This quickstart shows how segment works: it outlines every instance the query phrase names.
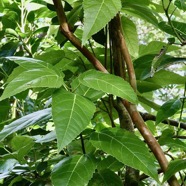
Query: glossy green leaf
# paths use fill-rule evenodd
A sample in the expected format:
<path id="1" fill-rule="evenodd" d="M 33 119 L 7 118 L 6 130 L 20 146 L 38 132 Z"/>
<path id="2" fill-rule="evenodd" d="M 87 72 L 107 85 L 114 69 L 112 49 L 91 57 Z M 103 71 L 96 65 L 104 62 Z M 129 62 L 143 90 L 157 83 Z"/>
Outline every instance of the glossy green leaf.
<path id="1" fill-rule="evenodd" d="M 21 73 L 17 76 L 14 75 L 14 71 L 11 75 L 15 78 L 11 80 L 6 87 L 0 99 L 1 100 L 2 100 L 14 95 L 23 91 L 30 88 L 43 87 L 56 88 L 60 87 L 63 83 L 63 76 L 51 65 L 42 61 L 33 59 L 32 58 L 18 57 L 9 57 L 6 59 L 12 60 L 22 67 L 22 73 Z"/>
<path id="2" fill-rule="evenodd" d="M 89 156 L 81 155 L 77 155 L 75 156 L 69 157 L 64 159 L 54 166 L 54 168 L 52 172 L 52 177 L 51 177 L 53 185 L 56 186 L 70 186 L 79 185 L 79 186 L 83 185 L 87 185 L 93 174 L 96 168 L 96 165 L 94 161 Z"/>
<path id="3" fill-rule="evenodd" d="M 92 118 L 95 111 L 95 107 L 93 103 L 81 96 L 64 90 L 59 90 L 53 95 L 52 102 L 52 110 L 53 118 L 55 126 L 57 138 L 58 148 L 59 152 L 61 150 L 80 134 L 89 124 L 91 119 Z"/>
<path id="4" fill-rule="evenodd" d="M 79 80 L 81 81 L 79 82 L 86 86 L 97 90 L 102 91 L 106 93 L 109 93 L 127 100 L 133 103 L 137 103 L 137 97 L 131 86 L 129 85 L 130 84 L 120 77 L 110 74 L 103 73 L 95 70 L 90 70 L 80 75 Z"/>
<path id="5" fill-rule="evenodd" d="M 174 160 L 170 162 L 164 176 L 163 181 L 164 182 L 167 180 L 173 175 L 177 172 L 182 171 L 180 170 L 185 170 L 186 168 L 186 160 L 184 159 L 185 160 L 181 159 L 183 160 L 176 159 L 178 160 Z"/>
<path id="6" fill-rule="evenodd" d="M 132 133 L 129 132 L 125 130 L 123 130 L 119 128 L 109 128 L 103 130 L 99 132 L 94 132 L 91 136 L 91 141 L 94 146 L 101 149 L 102 150 L 111 155 L 126 165 L 132 167 L 141 171 L 150 176 L 156 180 L 158 180 L 155 161 L 151 154 L 150 154 L 148 149 L 142 141 Z"/>
<path id="7" fill-rule="evenodd" d="M 112 171 L 108 169 L 106 169 L 95 173 L 93 177 L 90 181 L 88 185 L 89 186 L 107 186 L 111 185 L 110 186 L 114 185 L 117 186 L 121 186 L 123 185 L 122 181 L 118 175 L 117 175 Z"/>
<path id="8" fill-rule="evenodd" d="M 156 124 L 158 124 L 162 121 L 173 115 L 180 109 L 182 104 L 180 100 L 178 99 L 179 100 L 175 99 L 171 99 L 173 100 L 170 100 L 163 104 L 158 111 L 158 112 L 156 116 Z"/>
<path id="9" fill-rule="evenodd" d="M 1 141 L 6 137 L 11 134 L 27 127 L 37 123 L 40 122 L 47 120 L 51 118 L 51 109 L 49 108 L 46 109 L 38 111 L 35 112 L 22 117 L 5 126 L 1 132 L 0 130 L 0 141 Z"/>
<path id="10" fill-rule="evenodd" d="M 139 44 L 137 31 L 136 26 L 129 18 L 122 16 L 121 19 L 123 31 L 124 37 L 129 51 L 130 55 L 136 58 L 138 56 Z"/>
<path id="11" fill-rule="evenodd" d="M 86 44 L 85 43 L 92 35 L 96 33 L 104 27 L 120 10 L 121 8 L 121 1 L 119 0 L 96 0 L 92 1 L 88 0 L 84 0 L 83 2 L 84 14 L 84 28 L 82 41 L 82 45 Z"/>

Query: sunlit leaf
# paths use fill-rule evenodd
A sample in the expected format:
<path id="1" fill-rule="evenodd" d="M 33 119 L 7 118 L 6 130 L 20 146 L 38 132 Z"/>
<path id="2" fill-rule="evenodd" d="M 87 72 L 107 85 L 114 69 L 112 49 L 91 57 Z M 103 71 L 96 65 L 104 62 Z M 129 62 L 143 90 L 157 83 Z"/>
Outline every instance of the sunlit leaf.
<path id="1" fill-rule="evenodd" d="M 124 36 L 127 46 L 129 50 L 130 55 L 134 56 L 132 57 L 137 57 L 138 55 L 139 46 L 138 42 L 138 37 L 137 33 L 136 26 L 129 18 L 122 16 L 121 19 L 122 25 Z"/>
<path id="2" fill-rule="evenodd" d="M 151 154 L 150 154 L 148 149 L 143 142 L 132 133 L 129 132 L 125 130 L 123 130 L 119 128 L 109 128 L 103 130 L 99 132 L 96 132 L 91 135 L 91 141 L 94 146 L 101 149 L 102 150 L 111 155 L 126 165 L 127 165 L 134 168 L 144 172 L 146 174 L 150 176 L 156 180 L 158 180 L 157 175 L 155 161 Z"/>
<path id="3" fill-rule="evenodd" d="M 58 144 L 58 150 L 60 151 L 82 132 L 89 124 L 92 117 L 95 111 L 95 107 L 93 103 L 81 96 L 64 90 L 61 90 L 56 92 L 53 96 L 52 105 L 52 113 L 54 121 L 56 132 Z"/>
<path id="4" fill-rule="evenodd" d="M 14 70 L 12 74 L 15 78 L 11 80 L 6 87 L 0 99 L 1 100 L 2 100 L 21 92 L 25 90 L 30 88 L 43 87 L 56 88 L 60 87 L 63 83 L 63 75 L 61 74 L 51 65 L 42 61 L 33 59 L 32 58 L 18 57 L 9 57 L 6 59 L 12 60 L 18 64 L 22 67 L 22 73 L 18 74 L 18 76 L 14 76 Z M 16 74 L 17 75 L 17 71 Z"/>
<path id="5" fill-rule="evenodd" d="M 137 97 L 131 86 L 130 87 L 129 83 L 120 77 L 110 74 L 103 73 L 95 70 L 90 70 L 80 75 L 79 79 L 82 84 L 86 86 L 91 88 L 118 96 L 127 100 L 133 103 L 136 103 L 137 101 Z"/>
<path id="6" fill-rule="evenodd" d="M 96 0 L 92 1 L 88 0 L 84 0 L 83 2 L 84 14 L 84 29 L 82 41 L 82 45 L 84 45 L 87 40 L 88 39 L 94 34 L 96 33 L 104 27 L 120 10 L 121 8 L 121 1 L 119 0 Z"/>
<path id="7" fill-rule="evenodd" d="M 88 156 L 82 155 L 75 155 L 77 156 L 69 157 L 64 159 L 54 166 L 52 173 L 52 182 L 54 186 L 62 186 L 87 185 L 93 174 L 95 170 L 96 166 L 96 165 L 92 159 Z"/>
<path id="8" fill-rule="evenodd" d="M 170 100 L 163 104 L 158 111 L 156 118 L 156 124 L 157 124 L 164 120 L 173 115 L 180 109 L 182 104 L 180 100 L 178 99 L 179 100 L 175 99 L 171 99 L 173 100 Z"/>

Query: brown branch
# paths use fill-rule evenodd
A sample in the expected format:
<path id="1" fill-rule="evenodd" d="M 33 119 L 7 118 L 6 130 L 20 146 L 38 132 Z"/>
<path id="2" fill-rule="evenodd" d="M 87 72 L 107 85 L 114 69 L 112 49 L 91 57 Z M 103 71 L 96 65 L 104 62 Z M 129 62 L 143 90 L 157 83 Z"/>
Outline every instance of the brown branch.
<path id="1" fill-rule="evenodd" d="M 70 31 L 66 18 L 65 13 L 63 7 L 61 3 L 61 0 L 53 0 L 54 5 L 56 9 L 57 14 L 60 26 L 61 31 L 66 38 L 84 55 L 93 65 L 96 69 L 101 71 L 105 73 L 109 73 L 108 72 L 101 63 L 86 47 L 82 46 L 80 40 Z"/>
<path id="2" fill-rule="evenodd" d="M 162 168 L 163 172 L 165 172 L 168 166 L 168 162 L 163 151 L 162 150 L 159 144 L 156 140 L 155 138 L 145 124 L 143 119 L 139 113 L 135 105 L 123 100 L 123 103 L 127 109 L 131 117 L 133 122 L 136 126 L 145 140 L 151 150 L 155 156 L 159 163 L 161 168 Z M 124 58 L 127 65 L 128 73 L 129 77 L 129 81 L 135 92 L 136 90 L 136 80 L 135 73 L 132 61 L 127 47 L 126 44 L 124 37 L 122 33 L 122 30 L 120 17 L 119 13 L 114 19 L 115 25 L 116 25 L 115 29 L 116 28 L 115 32 L 117 32 L 117 35 L 121 42 L 121 54 L 122 52 Z M 172 176 L 168 181 L 170 186 L 178 186 L 179 184 L 175 176 Z"/>
<path id="3" fill-rule="evenodd" d="M 186 130 L 186 123 L 181 123 L 183 122 L 180 123 L 174 120 L 168 119 L 169 120 L 164 120 L 160 123 L 162 123 L 174 126 L 179 127 Z M 153 120 L 151 121 L 156 121 L 156 116 L 153 115 L 148 113 L 144 113 L 140 112 L 140 114 L 142 117 L 144 121 Z"/>

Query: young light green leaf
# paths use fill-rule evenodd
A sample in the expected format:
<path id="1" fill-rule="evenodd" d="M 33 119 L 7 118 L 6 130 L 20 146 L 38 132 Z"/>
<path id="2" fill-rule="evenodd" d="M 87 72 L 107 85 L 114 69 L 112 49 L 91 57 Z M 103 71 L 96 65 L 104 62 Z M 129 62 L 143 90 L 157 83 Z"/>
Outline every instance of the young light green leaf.
<path id="1" fill-rule="evenodd" d="M 136 58 L 138 56 L 139 46 L 138 36 L 136 26 L 130 19 L 124 16 L 121 17 L 122 27 L 123 31 L 127 46 L 129 50 L 130 55 L 131 55 Z"/>
<path id="2" fill-rule="evenodd" d="M 99 132 L 94 132 L 91 136 L 91 141 L 94 146 L 101 149 L 102 150 L 111 155 L 126 165 L 130 166 L 143 172 L 158 181 L 158 176 L 157 174 L 155 161 L 151 154 L 150 154 L 148 149 L 142 141 L 138 138 L 134 134 L 122 129 L 118 128 L 109 128 L 103 130 Z"/>
<path id="3" fill-rule="evenodd" d="M 121 8 L 121 1 L 119 0 L 96 0 L 92 1 L 88 0 L 84 0 L 83 2 L 84 14 L 84 29 L 82 41 L 82 45 L 84 45 L 87 40 L 94 34 L 96 33 L 104 27 L 120 10 Z"/>
<path id="4" fill-rule="evenodd" d="M 110 74 L 103 73 L 95 70 L 90 70 L 80 75 L 79 80 L 81 81 L 79 82 L 86 86 L 94 89 L 102 91 L 106 93 L 109 93 L 127 100 L 133 103 L 137 103 L 137 97 L 131 86 L 129 85 L 130 84 L 120 77 Z"/>
<path id="5" fill-rule="evenodd" d="M 156 124 L 158 124 L 162 121 L 173 115 L 180 109 L 182 104 L 180 100 L 178 99 L 179 100 L 175 99 L 171 99 L 173 100 L 170 100 L 163 104 L 158 111 L 156 118 Z"/>
<path id="6" fill-rule="evenodd" d="M 169 163 L 171 164 L 169 164 L 164 176 L 163 181 L 164 182 L 167 180 L 173 175 L 177 172 L 181 171 L 182 170 L 186 169 L 186 159 L 181 159 L 183 160 L 174 160 Z"/>
<path id="7" fill-rule="evenodd" d="M 16 76 L 13 75 L 14 71 L 13 72 L 11 76 L 11 77 L 15 77 L 8 84 L 5 89 L 0 99 L 1 100 L 2 100 L 14 95 L 30 88 L 43 87 L 56 88 L 60 87 L 63 83 L 63 76 L 51 65 L 42 61 L 33 59 L 32 58 L 18 57 L 9 57 L 8 59 L 12 60 L 18 64 L 22 67 L 21 73 Z M 17 75 L 17 71 L 15 71 L 16 75 Z"/>
<path id="8" fill-rule="evenodd" d="M 53 95 L 52 104 L 52 112 L 54 123 L 55 125 L 58 144 L 58 148 L 59 152 L 61 150 L 67 145 L 84 130 L 89 123 L 95 111 L 95 107 L 93 103 L 90 101 L 79 95 L 74 94 L 64 90 L 59 90 Z"/>
<path id="9" fill-rule="evenodd" d="M 54 166 L 54 168 L 52 172 L 52 182 L 54 186 L 62 186 L 87 185 L 93 174 L 96 168 L 96 164 L 94 162 L 89 156 L 81 155 L 75 155 L 77 156 L 69 157 L 64 159 Z"/>
<path id="10" fill-rule="evenodd" d="M 48 109 L 41 110 L 30 114 L 22 117 L 22 118 L 16 120 L 9 124 L 4 127 L 2 131 L 0 131 L 0 141 L 1 141 L 6 137 L 11 134 L 34 124 L 38 123 L 51 118 L 51 108 L 46 108 Z"/>

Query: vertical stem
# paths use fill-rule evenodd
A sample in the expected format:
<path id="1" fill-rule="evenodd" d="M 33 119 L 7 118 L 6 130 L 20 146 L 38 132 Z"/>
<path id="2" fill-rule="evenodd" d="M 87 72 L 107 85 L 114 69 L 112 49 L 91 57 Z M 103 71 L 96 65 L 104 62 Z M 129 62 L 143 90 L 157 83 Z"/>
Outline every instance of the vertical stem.
<path id="1" fill-rule="evenodd" d="M 145 140 L 151 150 L 155 156 L 158 161 L 161 168 L 162 168 L 163 172 L 165 172 L 168 166 L 168 162 L 159 144 L 156 140 L 155 138 L 145 124 L 143 120 L 136 107 L 136 105 L 132 104 L 127 101 L 123 100 L 123 103 L 128 111 L 133 122 L 136 126 Z M 135 73 L 132 61 L 127 47 L 126 44 L 122 31 L 120 16 L 119 14 L 114 18 L 115 24 L 115 31 L 116 37 L 120 40 L 120 44 L 121 54 L 122 54 L 127 66 L 128 71 L 129 81 L 135 92 L 137 88 L 136 85 L 136 80 Z M 179 184 L 175 176 L 172 176 L 168 181 L 170 186 L 178 186 Z"/>
<path id="2" fill-rule="evenodd" d="M 83 154 L 86 154 L 85 145 L 84 144 L 84 140 L 82 134 L 80 134 L 80 138 L 82 147 Z"/>

